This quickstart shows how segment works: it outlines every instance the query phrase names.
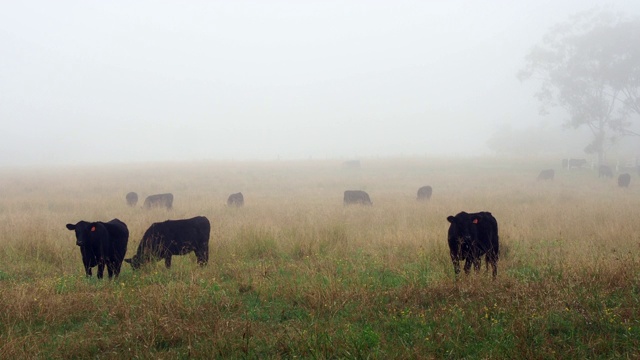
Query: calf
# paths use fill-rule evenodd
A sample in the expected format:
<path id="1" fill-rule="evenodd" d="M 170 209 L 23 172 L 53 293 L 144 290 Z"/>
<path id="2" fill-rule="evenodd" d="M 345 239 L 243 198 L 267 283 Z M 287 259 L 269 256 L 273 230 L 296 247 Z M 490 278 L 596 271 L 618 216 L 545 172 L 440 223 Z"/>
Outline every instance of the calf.
<path id="1" fill-rule="evenodd" d="M 450 252 L 450 256 L 453 264 L 456 277 L 460 272 L 460 260 L 465 260 L 464 271 L 468 274 L 472 264 L 477 272 L 480 270 L 481 255 L 485 255 L 485 259 L 487 268 L 491 263 L 493 279 L 497 277 L 497 264 L 499 256 L 499 248 L 498 227 L 497 222 L 490 212 L 485 212 L 471 213 L 461 212 L 454 216 L 448 216 L 447 219 L 450 223 L 448 234 L 448 241 Z"/>
<path id="2" fill-rule="evenodd" d="M 210 221 L 205 217 L 199 216 L 190 219 L 174 220 L 169 220 L 152 224 L 146 231 L 138 247 L 136 255 L 129 259 L 124 260 L 131 265 L 133 269 L 138 269 L 142 265 L 148 262 L 164 259 L 166 267 L 170 269 L 171 263 L 171 259 L 173 255 L 183 255 L 194 251 L 199 265 L 204 266 L 208 263 L 209 253 Z"/>
<path id="3" fill-rule="evenodd" d="M 87 278 L 92 276 L 92 272 L 91 268 L 97 265 L 98 269 L 97 278 L 102 279 L 105 265 L 107 266 L 109 279 L 113 276 L 118 277 L 120 272 L 122 262 L 126 253 L 129 234 L 126 224 L 116 218 L 106 223 L 102 222 L 93 222 L 81 221 L 75 224 L 66 224 L 67 229 L 75 231 L 76 243 L 80 248 L 81 254 Z"/>

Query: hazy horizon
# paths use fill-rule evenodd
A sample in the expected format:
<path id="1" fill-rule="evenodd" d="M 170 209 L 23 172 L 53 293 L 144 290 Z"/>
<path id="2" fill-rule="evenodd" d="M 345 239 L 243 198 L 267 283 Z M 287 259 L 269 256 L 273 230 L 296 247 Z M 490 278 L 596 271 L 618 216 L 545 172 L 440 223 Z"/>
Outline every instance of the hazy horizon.
<path id="1" fill-rule="evenodd" d="M 0 116 L 4 125 L 0 151 L 0 166 L 175 161 L 305 159 L 411 156 L 462 156 L 491 154 L 486 141 L 501 128 L 523 129 L 544 123 L 558 128 L 565 115 L 539 116 L 539 105 L 533 94 L 538 86 L 532 82 L 519 83 L 516 74 L 530 49 L 539 42 L 551 26 L 567 20 L 571 14 L 600 6 L 634 16 L 640 15 L 640 1 L 488 1 L 461 0 L 445 2 L 393 1 L 303 2 L 282 1 L 262 2 L 175 2 L 27 1 L 0 4 Z"/>

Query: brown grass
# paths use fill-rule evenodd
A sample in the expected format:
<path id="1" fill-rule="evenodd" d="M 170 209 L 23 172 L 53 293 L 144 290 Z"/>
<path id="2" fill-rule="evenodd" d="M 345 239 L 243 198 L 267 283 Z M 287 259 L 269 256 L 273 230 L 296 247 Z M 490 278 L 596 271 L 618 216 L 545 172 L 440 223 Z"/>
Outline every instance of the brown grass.
<path id="1" fill-rule="evenodd" d="M 344 169 L 339 161 L 304 161 L 298 162 L 153 164 L 0 170 L 0 358 L 77 358 L 274 357 L 473 358 L 638 357 L 640 345 L 640 222 L 640 186 L 620 189 L 612 179 L 600 179 L 591 171 L 558 172 L 555 181 L 536 182 L 538 170 L 554 166 L 544 159 L 531 160 L 363 159 L 361 169 Z M 132 256 L 144 231 L 152 222 L 206 215 L 212 224 L 210 264 L 198 269 L 193 255 L 174 258 L 171 271 L 160 262 L 134 273 L 126 263 L 120 278 L 114 281 L 85 279 L 75 238 L 63 225 L 81 220 L 123 219 L 131 233 L 127 256 Z M 462 211 L 491 211 L 499 222 L 501 249 L 497 281 L 482 273 L 454 281 L 446 244 L 447 216 Z M 175 198 L 173 211 L 126 207 L 125 193 L 136 190 L 142 198 L 152 193 L 172 192 Z M 373 207 L 342 206 L 342 192 L 348 189 L 363 189 L 371 195 Z M 226 196 L 241 190 L 246 198 L 244 208 L 226 208 Z M 434 196 L 427 202 L 414 201 L 418 187 L 431 184 Z"/>

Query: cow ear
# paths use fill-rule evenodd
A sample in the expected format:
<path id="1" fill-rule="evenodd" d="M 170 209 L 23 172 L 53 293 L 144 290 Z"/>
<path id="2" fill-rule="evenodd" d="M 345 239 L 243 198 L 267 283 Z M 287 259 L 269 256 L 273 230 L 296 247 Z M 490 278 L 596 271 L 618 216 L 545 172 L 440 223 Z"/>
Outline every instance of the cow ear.
<path id="1" fill-rule="evenodd" d="M 77 225 L 71 224 L 66 224 L 66 228 L 69 230 L 75 230 L 76 226 Z"/>
<path id="2" fill-rule="evenodd" d="M 453 223 L 455 218 L 452 216 L 448 216 L 447 219 L 450 223 Z"/>

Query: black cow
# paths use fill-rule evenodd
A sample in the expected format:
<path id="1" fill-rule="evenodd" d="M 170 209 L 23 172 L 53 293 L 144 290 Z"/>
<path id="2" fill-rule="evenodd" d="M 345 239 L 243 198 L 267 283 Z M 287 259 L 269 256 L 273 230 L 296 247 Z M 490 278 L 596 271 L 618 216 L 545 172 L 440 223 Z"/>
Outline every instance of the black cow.
<path id="1" fill-rule="evenodd" d="M 431 198 L 432 194 L 432 187 L 428 185 L 427 186 L 423 186 L 418 189 L 417 194 L 417 200 L 428 200 Z"/>
<path id="2" fill-rule="evenodd" d="M 121 266 L 126 253 L 128 240 L 129 236 L 129 232 L 126 224 L 118 219 L 114 219 L 106 223 L 102 222 L 93 222 L 81 221 L 76 224 L 66 224 L 67 229 L 75 231 L 76 239 L 76 243 L 80 248 L 81 254 L 87 278 L 92 276 L 92 272 L 91 268 L 97 265 L 98 269 L 97 278 L 103 278 L 104 267 L 107 266 L 109 279 L 113 276 L 118 277 L 120 272 Z"/>
<path id="3" fill-rule="evenodd" d="M 149 195 L 145 200 L 143 206 L 144 208 L 148 209 L 156 207 L 164 207 L 168 209 L 172 209 L 173 199 L 173 194 L 169 193 L 161 194 Z"/>
<path id="4" fill-rule="evenodd" d="M 126 200 L 128 205 L 131 206 L 136 206 L 138 202 L 138 194 L 134 192 L 130 192 L 126 194 Z"/>
<path id="5" fill-rule="evenodd" d="M 229 195 L 227 202 L 228 207 L 229 206 L 235 206 L 240 207 L 244 205 L 244 198 L 242 193 L 240 192 L 239 192 Z"/>
<path id="6" fill-rule="evenodd" d="M 611 178 L 613 177 L 613 173 L 612 168 L 606 165 L 600 165 L 598 168 L 598 177 L 604 177 Z"/>
<path id="7" fill-rule="evenodd" d="M 354 204 L 367 205 L 372 205 L 369 195 L 365 191 L 357 190 L 348 190 L 344 192 L 343 204 L 346 205 Z"/>
<path id="8" fill-rule="evenodd" d="M 555 171 L 552 169 L 545 169 L 540 172 L 537 178 L 537 180 L 553 180 L 555 175 Z"/>
<path id="9" fill-rule="evenodd" d="M 620 174 L 618 178 L 618 186 L 621 187 L 629 187 L 630 182 L 631 178 L 629 173 L 623 173 L 625 174 Z"/>
<path id="10" fill-rule="evenodd" d="M 497 273 L 497 264 L 499 256 L 499 246 L 498 227 L 497 222 L 490 212 L 485 212 L 471 213 L 461 212 L 454 216 L 448 216 L 447 219 L 450 223 L 448 234 L 448 242 L 450 250 L 450 256 L 453 263 L 456 278 L 460 271 L 460 260 L 465 260 L 464 271 L 468 274 L 472 265 L 476 271 L 479 271 L 481 266 L 481 256 L 485 255 L 487 270 L 490 263 L 492 267 L 492 275 L 495 280 Z"/>
<path id="11" fill-rule="evenodd" d="M 183 255 L 194 251 L 198 262 L 202 267 L 208 263 L 209 253 L 210 221 L 205 217 L 199 216 L 190 219 L 174 220 L 169 220 L 152 224 L 146 231 L 138 247 L 136 255 L 129 259 L 125 259 L 126 262 L 131 264 L 133 269 L 138 269 L 142 265 L 148 262 L 164 259 L 166 267 L 170 269 L 171 263 L 171 257 L 174 255 Z"/>

